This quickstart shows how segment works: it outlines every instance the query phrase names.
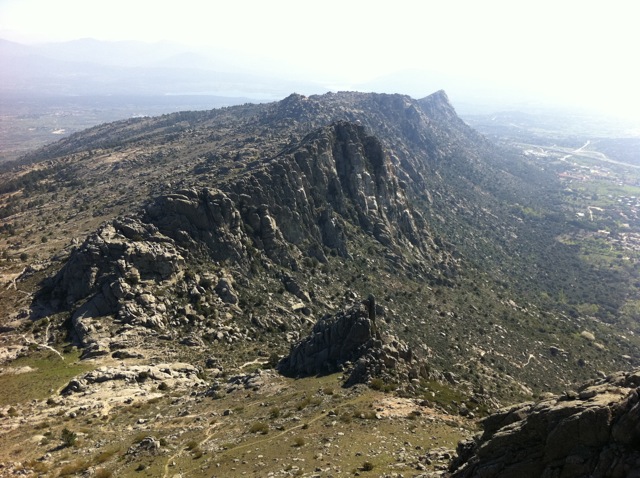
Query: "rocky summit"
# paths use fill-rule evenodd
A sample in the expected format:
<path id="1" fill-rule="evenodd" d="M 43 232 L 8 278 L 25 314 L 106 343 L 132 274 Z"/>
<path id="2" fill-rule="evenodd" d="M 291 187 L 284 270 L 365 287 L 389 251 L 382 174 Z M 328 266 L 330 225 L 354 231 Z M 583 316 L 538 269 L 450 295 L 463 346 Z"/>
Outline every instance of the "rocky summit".
<path id="1" fill-rule="evenodd" d="M 7 392 L 0 400 L 0 473 L 52 476 L 327 476 L 379 472 L 380 476 L 608 476 L 625 476 L 635 467 L 635 374 L 611 375 L 638 365 L 639 332 L 636 321 L 638 272 L 633 251 L 616 249 L 627 233 L 605 235 L 592 218 L 579 222 L 575 207 L 609 197 L 566 187 L 553 168 L 566 161 L 543 163 L 511 146 L 495 144 L 462 122 L 443 90 L 418 100 L 403 95 L 345 92 L 308 96 L 293 94 L 279 102 L 131 119 L 97 126 L 32 152 L 2 170 L 0 181 L 0 239 L 2 254 L 0 386 Z M 472 439 L 482 418 L 485 434 Z"/>

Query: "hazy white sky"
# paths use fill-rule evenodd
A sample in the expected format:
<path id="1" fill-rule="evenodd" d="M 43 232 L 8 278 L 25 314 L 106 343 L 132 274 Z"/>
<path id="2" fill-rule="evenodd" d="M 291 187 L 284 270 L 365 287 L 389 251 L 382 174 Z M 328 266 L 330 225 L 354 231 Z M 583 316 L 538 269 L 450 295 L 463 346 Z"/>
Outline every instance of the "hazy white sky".
<path id="1" fill-rule="evenodd" d="M 400 70 L 426 70 L 468 78 L 469 82 L 491 82 L 498 88 L 521 90 L 549 100 L 601 109 L 629 116 L 640 117 L 640 53 L 640 0 L 552 0 L 520 1 L 481 0 L 395 1 L 379 2 L 352 0 L 297 1 L 287 0 L 164 1 L 160 0 L 0 0 L 0 37 L 21 41 L 69 40 L 86 37 L 109 40 L 167 41 L 222 48 L 259 62 L 288 63 L 309 77 L 346 86 Z"/>

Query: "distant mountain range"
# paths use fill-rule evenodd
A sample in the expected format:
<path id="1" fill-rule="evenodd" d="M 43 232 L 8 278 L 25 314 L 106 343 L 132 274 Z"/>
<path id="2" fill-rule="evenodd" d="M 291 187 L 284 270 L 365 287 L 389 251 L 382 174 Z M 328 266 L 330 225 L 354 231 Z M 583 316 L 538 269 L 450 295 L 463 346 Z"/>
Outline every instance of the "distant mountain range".
<path id="1" fill-rule="evenodd" d="M 321 85 L 289 79 L 286 73 L 271 76 L 263 70 L 242 66 L 240 61 L 223 52 L 203 50 L 195 51 L 189 48 L 167 43 L 117 42 L 107 42 L 90 39 L 77 40 L 68 42 L 27 45 L 0 39 L 0 94 L 77 95 L 148 95 L 203 94 L 222 96 L 241 96 L 259 99 L 279 99 L 294 91 L 306 93 L 327 91 Z"/>
<path id="2" fill-rule="evenodd" d="M 220 49 L 180 45 L 166 42 L 150 43 L 135 41 L 112 42 L 87 38 L 72 41 L 36 44 L 26 44 L 0 39 L 0 102 L 4 97 L 63 96 L 124 96 L 201 95 L 240 98 L 249 98 L 254 101 L 270 101 L 282 99 L 292 92 L 308 95 L 340 90 L 407 94 L 417 98 L 445 88 L 462 116 L 492 114 L 498 111 L 520 111 L 530 114 L 561 118 L 557 123 L 561 128 L 567 123 L 585 123 L 573 116 L 588 117 L 591 124 L 605 123 L 604 128 L 594 128 L 598 135 L 618 136 L 610 130 L 633 132 L 637 137 L 638 126 L 627 121 L 623 124 L 587 111 L 571 111 L 550 104 L 506 85 L 496 85 L 492 81 L 475 78 L 471 79 L 459 74 L 420 69 L 396 71 L 358 83 L 343 83 L 311 77 L 296 69 L 295 64 L 281 64 Z"/>

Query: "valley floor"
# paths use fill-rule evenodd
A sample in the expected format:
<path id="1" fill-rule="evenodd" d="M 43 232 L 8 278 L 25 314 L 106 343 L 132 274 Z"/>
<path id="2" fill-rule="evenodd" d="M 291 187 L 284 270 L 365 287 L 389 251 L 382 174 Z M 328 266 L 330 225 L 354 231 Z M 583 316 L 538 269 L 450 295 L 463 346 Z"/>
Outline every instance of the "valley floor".
<path id="1" fill-rule="evenodd" d="M 140 383 L 106 380 L 80 392 L 63 395 L 53 394 L 48 398 L 2 407 L 0 451 L 0 476 L 77 476 L 89 472 L 93 476 L 206 477 L 259 476 L 409 476 L 446 470 L 457 442 L 475 433 L 475 422 L 448 413 L 442 408 L 426 400 L 403 398 L 361 385 L 347 389 L 341 388 L 342 374 L 294 380 L 282 377 L 272 370 L 258 370 L 214 381 L 220 384 L 218 391 L 207 390 L 206 382 L 159 382 L 153 378 Z M 37 377 L 35 369 L 24 369 L 23 378 Z M 3 375 L 19 371 L 5 367 Z"/>

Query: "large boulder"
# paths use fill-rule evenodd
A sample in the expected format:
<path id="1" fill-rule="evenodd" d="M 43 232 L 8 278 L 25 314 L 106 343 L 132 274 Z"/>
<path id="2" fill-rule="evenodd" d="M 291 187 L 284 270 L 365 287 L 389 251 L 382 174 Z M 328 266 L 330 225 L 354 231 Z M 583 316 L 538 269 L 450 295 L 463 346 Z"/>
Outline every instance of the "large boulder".
<path id="1" fill-rule="evenodd" d="M 363 311 L 356 307 L 347 311 L 338 313 L 334 316 L 325 316 L 316 323 L 308 337 L 292 347 L 290 354 L 279 364 L 279 370 L 285 375 L 311 375 L 336 372 L 347 362 L 355 361 L 372 348 L 382 346 L 374 324 Z"/>
<path id="2" fill-rule="evenodd" d="M 282 374 L 290 376 L 305 376 L 326 374 L 348 369 L 349 373 L 344 386 L 350 386 L 359 383 L 367 383 L 372 377 L 392 378 L 397 382 L 416 377 L 421 373 L 425 375 L 427 368 L 414 358 L 410 348 L 394 336 L 383 336 L 378 329 L 375 318 L 375 300 L 371 297 L 360 305 L 332 316 L 327 314 L 317 322 L 308 336 L 292 346 L 290 353 L 278 364 L 278 369 Z"/>

